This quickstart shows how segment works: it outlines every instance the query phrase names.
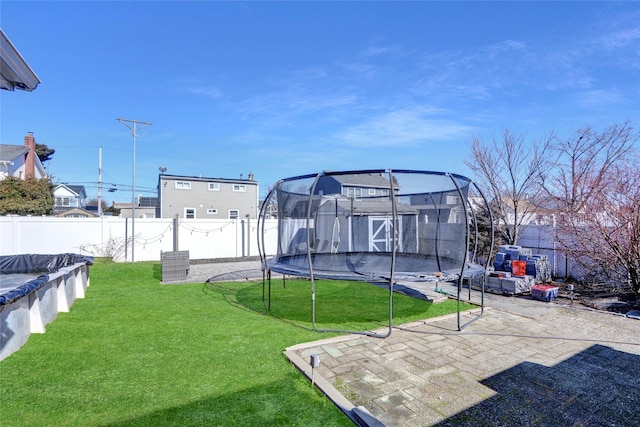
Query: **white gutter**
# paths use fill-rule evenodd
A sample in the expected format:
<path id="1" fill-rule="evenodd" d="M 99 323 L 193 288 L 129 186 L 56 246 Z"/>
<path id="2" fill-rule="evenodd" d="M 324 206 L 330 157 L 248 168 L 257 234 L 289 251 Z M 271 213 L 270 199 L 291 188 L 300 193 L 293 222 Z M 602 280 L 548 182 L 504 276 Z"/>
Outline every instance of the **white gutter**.
<path id="1" fill-rule="evenodd" d="M 38 85 L 41 82 L 34 72 L 4 33 L 0 28 L 0 88 L 12 91 L 16 89 L 28 91 L 33 91 Z"/>

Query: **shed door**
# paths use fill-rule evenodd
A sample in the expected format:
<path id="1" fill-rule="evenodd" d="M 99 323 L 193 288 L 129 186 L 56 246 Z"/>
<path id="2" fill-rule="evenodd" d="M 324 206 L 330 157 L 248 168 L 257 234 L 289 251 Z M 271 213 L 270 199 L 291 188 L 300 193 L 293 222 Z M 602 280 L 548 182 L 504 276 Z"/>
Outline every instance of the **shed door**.
<path id="1" fill-rule="evenodd" d="M 370 232 L 369 245 L 369 252 L 392 252 L 392 241 L 394 234 L 394 230 L 393 219 L 390 217 L 369 217 L 369 228 Z M 397 250 L 402 252 L 401 243 L 402 239 L 398 235 Z M 398 226 L 398 233 L 401 233 L 402 228 Z M 399 226 L 402 218 L 398 218 Z"/>

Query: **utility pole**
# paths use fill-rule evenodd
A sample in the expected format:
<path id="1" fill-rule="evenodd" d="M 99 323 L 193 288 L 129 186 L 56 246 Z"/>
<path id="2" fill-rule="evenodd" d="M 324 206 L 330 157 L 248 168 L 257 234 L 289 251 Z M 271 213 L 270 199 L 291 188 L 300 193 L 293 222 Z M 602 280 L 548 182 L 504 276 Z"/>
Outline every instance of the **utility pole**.
<path id="1" fill-rule="evenodd" d="M 103 214 L 101 205 L 102 201 L 102 147 L 99 147 L 99 153 L 98 184 L 98 216 L 102 218 L 102 213 Z"/>
<path id="2" fill-rule="evenodd" d="M 136 144 L 137 130 L 151 125 L 153 123 L 121 118 L 116 118 L 116 120 L 126 126 L 131 132 L 133 139 L 132 173 L 132 197 L 131 201 L 132 215 L 132 244 L 131 246 L 132 264 L 135 260 L 134 256 L 135 238 L 135 171 L 136 149 Z"/>

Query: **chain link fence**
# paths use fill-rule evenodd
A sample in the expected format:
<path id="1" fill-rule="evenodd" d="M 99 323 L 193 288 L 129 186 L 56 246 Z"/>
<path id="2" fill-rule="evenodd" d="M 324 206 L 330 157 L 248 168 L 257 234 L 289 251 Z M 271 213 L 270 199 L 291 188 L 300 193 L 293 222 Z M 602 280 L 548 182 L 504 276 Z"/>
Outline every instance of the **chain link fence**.
<path id="1" fill-rule="evenodd" d="M 573 300 L 574 298 L 582 304 L 592 308 L 625 314 L 638 304 L 630 282 L 624 269 L 613 266 L 606 273 L 593 263 L 578 261 L 559 248 L 547 247 L 533 247 L 529 246 L 534 254 L 546 255 L 551 265 L 552 277 L 560 288 L 559 293 Z"/>
<path id="2" fill-rule="evenodd" d="M 551 274 L 554 279 L 560 278 L 565 280 L 572 279 L 579 281 L 587 280 L 590 275 L 588 271 L 579 263 L 569 257 L 560 249 L 551 247 L 538 247 L 527 245 L 523 245 L 523 246 L 531 249 L 534 255 L 538 254 L 546 256 L 551 266 Z"/>
<path id="3" fill-rule="evenodd" d="M 620 265 L 611 265 L 604 267 L 588 259 L 589 254 L 585 252 L 583 256 L 575 251 L 567 252 L 560 246 L 558 233 L 554 227 L 547 225 L 531 225 L 526 228 L 518 242 L 521 246 L 530 248 L 533 254 L 541 254 L 546 256 L 551 266 L 552 277 L 559 282 L 564 282 L 568 286 L 561 286 L 561 290 L 569 289 L 568 283 L 575 284 L 575 292 L 585 299 L 594 301 L 604 298 L 615 298 L 633 294 L 632 286 L 628 277 L 628 272 Z"/>

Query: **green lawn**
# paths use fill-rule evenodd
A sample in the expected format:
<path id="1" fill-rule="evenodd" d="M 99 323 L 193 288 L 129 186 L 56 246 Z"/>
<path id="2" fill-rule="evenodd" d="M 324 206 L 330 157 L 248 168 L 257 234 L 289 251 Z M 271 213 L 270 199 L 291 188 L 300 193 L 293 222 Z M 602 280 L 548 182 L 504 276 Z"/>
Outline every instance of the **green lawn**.
<path id="1" fill-rule="evenodd" d="M 161 285 L 157 276 L 158 263 L 112 264 L 96 263 L 91 269 L 91 284 L 84 299 L 77 300 L 69 313 L 60 313 L 43 335 L 33 334 L 23 348 L 0 363 L 0 426 L 294 426 L 351 426 L 351 422 L 324 395 L 312 388 L 309 383 L 281 354 L 286 347 L 331 336 L 310 330 L 310 281 L 288 281 L 285 289 L 278 279 L 273 282 L 271 315 L 266 315 L 262 301 L 262 288 L 260 283 Z M 317 327 L 364 330 L 384 326 L 388 320 L 388 291 L 362 282 L 317 282 Z M 455 302 L 432 305 L 424 301 L 398 295 L 394 299 L 394 324 L 455 311 Z"/>

